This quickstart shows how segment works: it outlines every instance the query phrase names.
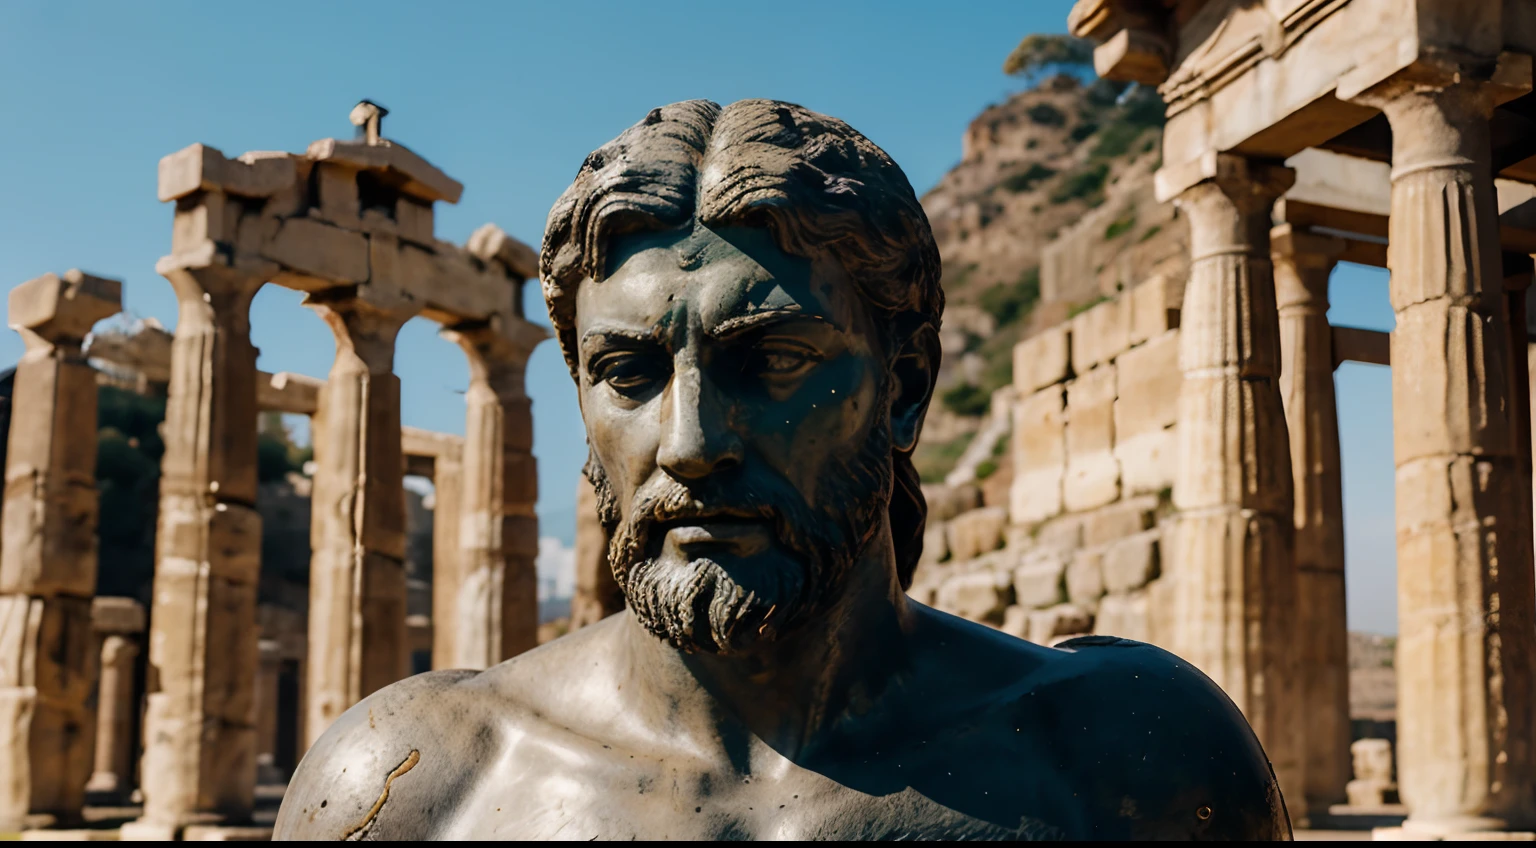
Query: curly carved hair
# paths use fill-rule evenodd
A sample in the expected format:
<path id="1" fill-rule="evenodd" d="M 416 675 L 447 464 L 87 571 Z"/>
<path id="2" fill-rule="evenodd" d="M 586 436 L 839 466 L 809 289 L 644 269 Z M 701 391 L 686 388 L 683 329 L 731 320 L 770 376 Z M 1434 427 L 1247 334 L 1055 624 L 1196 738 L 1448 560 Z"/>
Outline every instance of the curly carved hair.
<path id="1" fill-rule="evenodd" d="M 578 371 L 574 321 L 576 289 L 583 280 L 602 281 L 609 240 L 621 234 L 689 227 L 755 226 L 769 229 L 782 251 L 802 258 L 831 258 L 841 265 L 878 322 L 888 356 L 921 333 L 937 370 L 940 352 L 937 338 L 943 307 L 939 254 L 926 217 L 905 174 L 886 153 L 846 123 L 793 104 L 757 98 L 722 106 L 705 100 L 684 101 L 652 110 L 643 120 L 587 157 L 573 182 L 551 210 L 543 239 L 540 272 L 544 296 L 563 353 L 574 378 Z M 893 493 L 888 512 L 902 586 L 909 587 L 922 549 L 927 508 L 909 452 L 893 451 Z"/>

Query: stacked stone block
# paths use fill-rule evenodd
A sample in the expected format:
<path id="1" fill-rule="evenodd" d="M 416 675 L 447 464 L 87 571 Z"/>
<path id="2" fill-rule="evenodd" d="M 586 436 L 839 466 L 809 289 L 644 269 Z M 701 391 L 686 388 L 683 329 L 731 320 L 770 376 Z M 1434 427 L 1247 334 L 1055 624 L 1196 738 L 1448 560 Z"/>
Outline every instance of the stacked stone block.
<path id="1" fill-rule="evenodd" d="M 924 561 L 912 590 L 915 597 L 946 611 L 996 626 L 1011 634 L 1046 645 L 1088 633 L 1113 635 L 1167 645 L 1171 641 L 1172 582 L 1162 571 L 1170 492 L 1176 467 L 1176 413 L 1181 377 L 1178 365 L 1178 305 L 1183 289 L 1159 275 L 1019 344 L 1015 350 L 1012 457 L 1015 473 L 1007 512 L 997 508 L 953 508 L 954 493 L 932 496 Z"/>

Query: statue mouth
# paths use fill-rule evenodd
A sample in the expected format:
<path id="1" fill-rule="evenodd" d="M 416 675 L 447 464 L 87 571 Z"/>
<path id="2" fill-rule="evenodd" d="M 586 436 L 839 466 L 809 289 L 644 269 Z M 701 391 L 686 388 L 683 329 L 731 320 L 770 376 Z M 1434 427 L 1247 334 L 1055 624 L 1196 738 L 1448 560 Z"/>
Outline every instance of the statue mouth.
<path id="1" fill-rule="evenodd" d="M 653 537 L 662 541 L 663 547 L 672 547 L 689 554 L 700 548 L 722 548 L 738 556 L 750 555 L 768 547 L 773 542 L 773 528 L 771 522 L 760 516 L 744 516 L 722 513 L 716 513 L 693 517 L 673 519 L 656 525 Z"/>

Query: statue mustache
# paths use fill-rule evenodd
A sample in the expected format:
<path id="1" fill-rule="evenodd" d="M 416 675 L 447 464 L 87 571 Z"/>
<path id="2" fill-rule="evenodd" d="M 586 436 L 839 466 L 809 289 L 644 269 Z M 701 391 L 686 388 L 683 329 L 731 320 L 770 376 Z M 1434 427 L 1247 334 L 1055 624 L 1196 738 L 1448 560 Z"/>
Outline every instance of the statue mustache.
<path id="1" fill-rule="evenodd" d="M 688 487 L 668 476 L 644 489 L 634 501 L 632 513 L 621 532 L 628 537 L 633 550 L 642 550 L 648 546 L 656 529 L 665 525 L 698 520 L 762 521 L 769 524 L 776 538 L 782 543 L 794 547 L 801 535 L 796 529 L 796 524 L 808 510 L 794 503 L 782 503 L 780 498 L 765 498 L 752 491 L 738 491 L 727 497 L 721 490 L 723 486 L 708 484 Z"/>

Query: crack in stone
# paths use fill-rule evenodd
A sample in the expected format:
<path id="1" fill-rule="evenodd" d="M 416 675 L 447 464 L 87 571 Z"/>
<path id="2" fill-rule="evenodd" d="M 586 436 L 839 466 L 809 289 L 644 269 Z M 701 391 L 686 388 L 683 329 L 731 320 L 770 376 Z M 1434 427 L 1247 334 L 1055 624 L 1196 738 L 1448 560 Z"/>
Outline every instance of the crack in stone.
<path id="1" fill-rule="evenodd" d="M 404 761 L 386 776 L 383 788 L 379 797 L 362 821 L 345 831 L 342 837 L 343 841 L 355 841 L 354 836 L 360 838 L 364 830 L 371 824 L 382 809 L 388 798 L 392 782 L 406 773 L 419 763 L 420 755 L 418 750 L 412 749 Z"/>

